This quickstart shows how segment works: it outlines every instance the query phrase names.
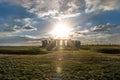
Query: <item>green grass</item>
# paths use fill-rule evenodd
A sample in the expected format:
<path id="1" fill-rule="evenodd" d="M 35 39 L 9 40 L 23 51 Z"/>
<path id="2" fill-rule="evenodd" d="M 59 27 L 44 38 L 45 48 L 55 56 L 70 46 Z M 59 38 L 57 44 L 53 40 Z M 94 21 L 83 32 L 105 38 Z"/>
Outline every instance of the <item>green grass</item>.
<path id="1" fill-rule="evenodd" d="M 96 49 L 101 49 L 105 48 L 114 49 L 120 49 L 120 46 L 84 46 L 84 48 L 75 51 L 73 50 L 66 50 L 52 51 L 47 54 L 45 54 L 39 55 L 41 54 L 35 55 L 17 55 L 9 54 L 3 55 L 5 54 L 0 54 L 0 80 L 120 80 L 120 55 L 119 53 L 115 54 L 103 54 L 100 52 L 96 51 Z M 23 49 L 30 49 L 30 46 L 29 48 L 19 47 L 18 50 Z M 3 48 L 7 50 L 9 47 L 7 48 Z M 15 50 L 14 48 L 11 49 Z M 34 48 L 33 46 L 32 49 Z"/>

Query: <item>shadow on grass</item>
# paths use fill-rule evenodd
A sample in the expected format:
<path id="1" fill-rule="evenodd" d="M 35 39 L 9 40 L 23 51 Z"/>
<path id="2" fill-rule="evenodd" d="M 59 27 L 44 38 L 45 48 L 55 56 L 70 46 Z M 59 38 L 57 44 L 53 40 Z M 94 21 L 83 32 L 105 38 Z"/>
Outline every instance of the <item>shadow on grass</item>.
<path id="1" fill-rule="evenodd" d="M 100 53 L 111 54 L 120 54 L 120 46 L 112 45 L 84 45 L 79 48 L 82 50 L 87 50 L 96 52 Z"/>
<path id="2" fill-rule="evenodd" d="M 86 46 L 81 46 L 80 49 L 83 50 L 90 50 L 90 47 Z"/>
<path id="3" fill-rule="evenodd" d="M 9 49 L 5 48 L 7 49 L 0 49 L 0 54 L 10 54 L 21 55 L 19 54 L 25 55 L 29 55 L 42 54 L 47 54 L 47 51 L 37 48 L 27 49 Z"/>
<path id="4" fill-rule="evenodd" d="M 96 52 L 109 54 L 120 54 L 120 49 L 114 48 L 101 48 L 99 49 L 95 49 Z"/>

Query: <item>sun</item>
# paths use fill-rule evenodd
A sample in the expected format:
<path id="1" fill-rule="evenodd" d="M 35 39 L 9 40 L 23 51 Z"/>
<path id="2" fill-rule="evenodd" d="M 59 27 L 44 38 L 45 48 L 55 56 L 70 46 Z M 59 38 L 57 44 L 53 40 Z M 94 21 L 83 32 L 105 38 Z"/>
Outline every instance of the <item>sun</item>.
<path id="1" fill-rule="evenodd" d="M 52 31 L 49 33 L 53 36 L 55 37 L 53 38 L 68 38 L 70 33 L 71 29 L 67 24 L 63 23 L 57 23 L 54 27 Z"/>

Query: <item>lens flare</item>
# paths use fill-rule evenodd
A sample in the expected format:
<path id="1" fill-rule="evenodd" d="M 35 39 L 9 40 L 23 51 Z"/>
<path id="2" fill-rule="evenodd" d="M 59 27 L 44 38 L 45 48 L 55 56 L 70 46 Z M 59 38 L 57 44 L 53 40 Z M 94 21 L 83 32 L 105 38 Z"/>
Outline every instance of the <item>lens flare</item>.
<path id="1" fill-rule="evenodd" d="M 56 24 L 54 28 L 50 33 L 51 34 L 56 38 L 68 38 L 71 30 L 72 30 L 67 24 L 63 23 L 59 23 L 57 24 Z"/>
<path id="2" fill-rule="evenodd" d="M 57 67 L 56 71 L 57 73 L 61 73 L 62 72 L 62 68 L 61 67 Z"/>

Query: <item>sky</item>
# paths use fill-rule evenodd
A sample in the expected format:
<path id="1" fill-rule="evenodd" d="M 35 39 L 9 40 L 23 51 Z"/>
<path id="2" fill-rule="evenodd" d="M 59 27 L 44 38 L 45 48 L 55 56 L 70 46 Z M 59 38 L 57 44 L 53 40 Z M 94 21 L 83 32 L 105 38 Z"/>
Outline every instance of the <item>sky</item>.
<path id="1" fill-rule="evenodd" d="M 72 39 L 79 40 L 80 40 L 82 44 L 120 44 L 120 0 L 0 0 L 0 46 L 15 46 L 34 45 L 39 45 L 40 43 L 40 39 L 43 38 L 49 38 L 50 36 L 49 32 L 53 29 L 54 25 L 62 21 L 63 22 L 67 23 L 73 30 L 71 31 L 72 35 Z"/>

